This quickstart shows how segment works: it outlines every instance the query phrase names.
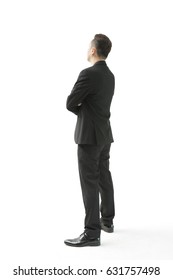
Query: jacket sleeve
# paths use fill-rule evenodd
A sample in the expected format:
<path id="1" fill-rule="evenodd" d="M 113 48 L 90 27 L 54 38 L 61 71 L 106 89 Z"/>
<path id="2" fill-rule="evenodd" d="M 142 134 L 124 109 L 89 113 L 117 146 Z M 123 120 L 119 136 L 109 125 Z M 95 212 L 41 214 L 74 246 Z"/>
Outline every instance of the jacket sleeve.
<path id="1" fill-rule="evenodd" d="M 86 72 L 86 70 L 82 70 L 84 71 L 81 71 L 77 80 L 72 90 L 70 95 L 68 96 L 66 104 L 66 108 L 70 111 L 77 115 L 78 115 L 80 109 L 85 99 L 90 92 L 91 88 L 89 85 L 89 78 Z"/>

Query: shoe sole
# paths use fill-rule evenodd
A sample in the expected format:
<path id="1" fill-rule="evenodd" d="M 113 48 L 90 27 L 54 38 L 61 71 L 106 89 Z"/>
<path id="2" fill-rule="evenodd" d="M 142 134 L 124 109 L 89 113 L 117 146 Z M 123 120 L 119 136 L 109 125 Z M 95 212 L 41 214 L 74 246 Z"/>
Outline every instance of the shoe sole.
<path id="1" fill-rule="evenodd" d="M 91 241 L 87 243 L 79 244 L 79 245 L 66 242 L 63 242 L 67 245 L 73 247 L 78 247 L 93 246 L 100 246 L 100 241 L 92 241 L 94 242 Z"/>
<path id="2" fill-rule="evenodd" d="M 102 224 L 101 227 L 102 230 L 108 233 L 113 233 L 114 231 L 114 227 L 110 228 L 107 227 Z"/>

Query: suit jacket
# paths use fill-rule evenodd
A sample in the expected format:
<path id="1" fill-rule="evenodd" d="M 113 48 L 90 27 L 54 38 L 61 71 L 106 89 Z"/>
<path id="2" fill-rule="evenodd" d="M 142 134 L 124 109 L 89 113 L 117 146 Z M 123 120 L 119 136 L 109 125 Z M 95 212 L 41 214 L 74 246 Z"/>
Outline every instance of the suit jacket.
<path id="1" fill-rule="evenodd" d="M 85 144 L 100 145 L 109 143 L 114 142 L 110 122 L 110 108 L 112 99 L 114 92 L 115 83 L 115 79 L 113 74 L 108 67 L 105 61 L 98 61 L 92 66 L 85 69 L 81 71 L 77 80 L 72 90 L 70 95 L 68 96 L 66 105 L 67 109 L 77 115 L 77 122 L 75 132 L 75 140 L 76 144 Z"/>

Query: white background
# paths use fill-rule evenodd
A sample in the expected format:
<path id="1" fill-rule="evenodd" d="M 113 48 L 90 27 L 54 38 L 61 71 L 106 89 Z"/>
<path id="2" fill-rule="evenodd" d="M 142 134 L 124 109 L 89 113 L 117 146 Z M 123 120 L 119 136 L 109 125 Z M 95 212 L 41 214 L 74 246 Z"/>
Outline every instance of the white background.
<path id="1" fill-rule="evenodd" d="M 173 24 L 171 1 L 138 0 L 126 1 L 101 0 L 89 1 L 70 0 L 58 1 L 49 0 L 11 1 L 0 1 L 0 68 L 1 72 L 0 91 L 0 134 L 1 192 L 0 196 L 1 218 L 1 243 L 4 273 L 3 279 L 12 279 L 12 269 L 20 265 L 24 267 L 35 266 L 53 266 L 61 263 L 68 264 L 90 259 L 93 264 L 106 259 L 113 261 L 118 259 L 173 260 L 173 230 L 172 215 L 173 209 L 172 196 L 173 180 L 172 176 L 173 166 L 173 54 L 172 28 Z M 116 77 L 116 88 L 111 110 L 111 118 L 114 140 L 111 151 L 111 169 L 114 182 L 116 207 L 115 234 L 109 235 L 102 233 L 102 245 L 98 248 L 71 248 L 64 245 L 64 239 L 76 237 L 83 231 L 84 212 L 77 167 L 77 147 L 73 139 L 76 117 L 66 110 L 66 100 L 81 70 L 91 65 L 85 60 L 89 44 L 96 33 L 104 33 L 112 40 L 113 48 L 106 62 Z"/>

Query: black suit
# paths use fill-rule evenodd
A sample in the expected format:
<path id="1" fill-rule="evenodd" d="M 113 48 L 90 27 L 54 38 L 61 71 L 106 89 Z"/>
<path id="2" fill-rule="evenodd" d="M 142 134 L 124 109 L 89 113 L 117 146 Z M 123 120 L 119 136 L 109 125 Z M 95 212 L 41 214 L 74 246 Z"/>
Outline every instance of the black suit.
<path id="1" fill-rule="evenodd" d="M 109 119 L 110 117 L 110 106 L 114 92 L 115 82 L 114 76 L 108 67 L 105 61 L 98 61 L 91 67 L 84 69 L 80 74 L 70 94 L 67 99 L 67 109 L 74 113 L 78 116 L 75 132 L 75 141 L 78 146 L 78 157 L 79 171 L 84 202 L 86 214 L 85 221 L 85 230 L 87 234 L 93 237 L 100 237 L 99 206 L 99 191 L 101 195 L 101 213 L 105 224 L 110 225 L 114 217 L 114 200 L 113 185 L 110 171 L 109 170 L 109 155 L 111 143 L 114 142 Z"/>

